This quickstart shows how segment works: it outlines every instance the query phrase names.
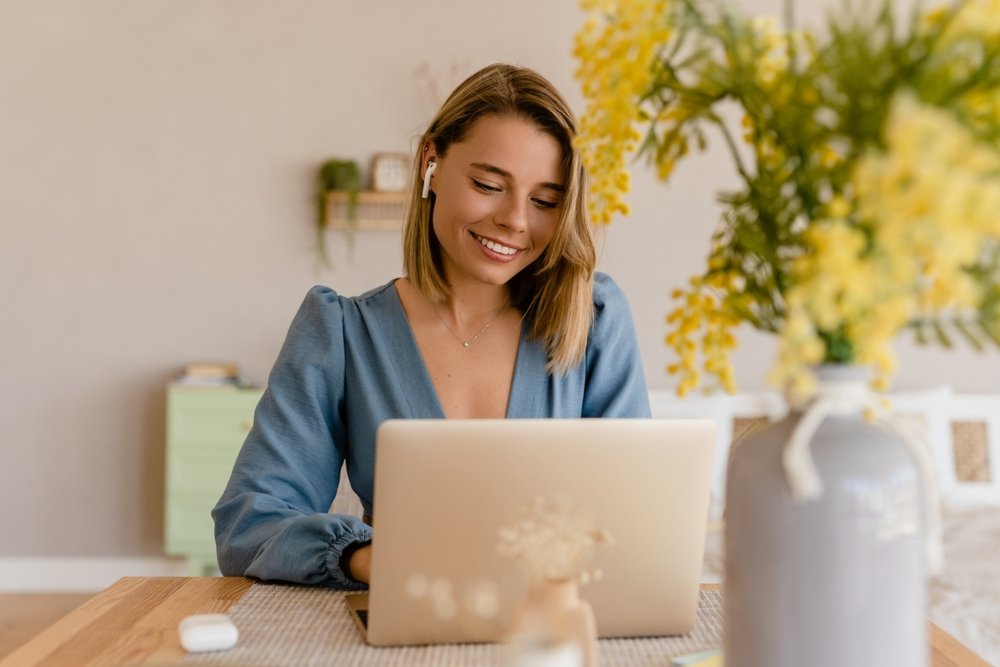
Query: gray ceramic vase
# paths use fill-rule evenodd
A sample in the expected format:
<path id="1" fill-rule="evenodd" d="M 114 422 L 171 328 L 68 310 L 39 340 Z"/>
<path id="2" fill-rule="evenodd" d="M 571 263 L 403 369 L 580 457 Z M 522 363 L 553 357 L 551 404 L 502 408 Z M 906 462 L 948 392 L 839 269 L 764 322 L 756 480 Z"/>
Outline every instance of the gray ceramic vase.
<path id="1" fill-rule="evenodd" d="M 795 500 L 791 495 L 782 462 L 782 451 L 802 413 L 793 412 L 787 419 L 754 432 L 733 449 L 728 468 L 725 520 L 725 667 L 845 667 L 888 666 L 925 667 L 928 662 L 922 487 L 917 467 L 906 445 L 858 416 L 830 416 L 821 423 L 811 441 L 811 453 L 823 485 L 823 494 L 815 500 Z M 863 372 L 852 367 L 823 367 L 820 378 L 864 382 Z"/>

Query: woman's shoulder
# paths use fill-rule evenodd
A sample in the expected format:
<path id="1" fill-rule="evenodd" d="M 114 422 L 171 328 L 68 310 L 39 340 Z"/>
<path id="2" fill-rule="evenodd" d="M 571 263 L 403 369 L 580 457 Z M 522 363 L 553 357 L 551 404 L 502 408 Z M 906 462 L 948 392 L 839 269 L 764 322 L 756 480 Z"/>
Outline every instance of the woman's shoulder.
<path id="1" fill-rule="evenodd" d="M 304 305 L 322 311 L 342 311 L 353 308 L 357 308 L 365 304 L 382 302 L 387 298 L 394 298 L 394 280 L 356 296 L 345 296 L 336 292 L 333 288 L 323 285 L 315 285 L 308 290 L 304 300 Z"/>
<path id="2" fill-rule="evenodd" d="M 333 340 L 343 337 L 345 330 L 349 330 L 364 319 L 360 312 L 365 308 L 391 308 L 391 302 L 386 297 L 395 298 L 393 283 L 391 282 L 357 296 L 343 296 L 332 288 L 324 285 L 315 285 L 308 290 L 293 321 L 291 328 L 295 338 Z"/>
<path id="3" fill-rule="evenodd" d="M 628 308 L 627 298 L 624 293 L 612 277 L 605 273 L 595 271 L 593 289 L 593 296 L 594 304 L 599 313 L 608 308 L 615 309 L 623 307 Z"/>

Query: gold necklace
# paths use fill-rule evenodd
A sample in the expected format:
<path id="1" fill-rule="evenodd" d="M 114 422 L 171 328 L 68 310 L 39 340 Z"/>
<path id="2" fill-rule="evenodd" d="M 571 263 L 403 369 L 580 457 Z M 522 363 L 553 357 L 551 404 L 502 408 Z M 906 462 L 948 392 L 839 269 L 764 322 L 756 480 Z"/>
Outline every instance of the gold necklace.
<path id="1" fill-rule="evenodd" d="M 452 336 L 457 340 L 466 348 L 471 348 L 472 344 L 484 333 L 499 316 L 508 305 L 510 299 L 506 299 L 498 311 L 470 338 L 464 339 L 453 331 L 448 325 L 440 314 L 436 304 L 432 304 L 433 309 L 435 314 L 441 323 Z"/>

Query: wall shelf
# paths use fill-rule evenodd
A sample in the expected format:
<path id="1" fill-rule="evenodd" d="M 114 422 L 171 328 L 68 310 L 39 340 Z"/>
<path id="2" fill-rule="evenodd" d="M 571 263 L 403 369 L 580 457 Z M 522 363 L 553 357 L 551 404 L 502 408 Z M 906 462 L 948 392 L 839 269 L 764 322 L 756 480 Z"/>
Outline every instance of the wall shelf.
<path id="1" fill-rule="evenodd" d="M 391 192 L 363 191 L 358 193 L 356 220 L 353 224 L 349 222 L 347 213 L 348 209 L 349 193 L 340 191 L 331 191 L 326 193 L 328 228 L 342 230 L 401 230 L 406 205 L 409 199 L 409 192 Z"/>

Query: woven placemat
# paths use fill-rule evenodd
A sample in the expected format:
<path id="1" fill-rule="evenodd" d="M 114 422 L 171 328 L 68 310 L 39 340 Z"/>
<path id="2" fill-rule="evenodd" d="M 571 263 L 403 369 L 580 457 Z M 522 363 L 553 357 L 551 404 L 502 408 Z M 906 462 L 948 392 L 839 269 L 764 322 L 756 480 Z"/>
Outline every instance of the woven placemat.
<path id="1" fill-rule="evenodd" d="M 363 665 L 381 667 L 456 666 L 498 665 L 500 646 L 488 644 L 377 648 L 366 645 L 346 608 L 343 591 L 256 583 L 228 612 L 241 634 L 237 646 L 227 651 L 188 655 L 183 664 L 236 665 L 247 667 L 306 667 Z M 599 641 L 599 661 L 602 667 L 664 666 L 671 657 L 719 647 L 722 640 L 722 597 L 718 591 L 702 591 L 700 600 L 697 625 L 690 634 L 677 637 L 613 639 Z"/>

